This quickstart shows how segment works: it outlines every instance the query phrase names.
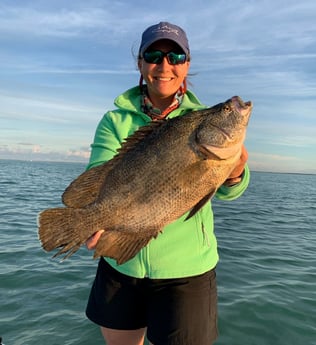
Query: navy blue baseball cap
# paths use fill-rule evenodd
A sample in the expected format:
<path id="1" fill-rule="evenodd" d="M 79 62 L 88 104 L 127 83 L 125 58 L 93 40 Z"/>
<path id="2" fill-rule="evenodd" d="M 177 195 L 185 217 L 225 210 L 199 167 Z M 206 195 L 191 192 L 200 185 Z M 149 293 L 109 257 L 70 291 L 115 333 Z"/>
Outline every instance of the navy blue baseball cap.
<path id="1" fill-rule="evenodd" d="M 150 45 L 159 40 L 166 39 L 173 41 L 180 46 L 180 47 L 187 56 L 190 57 L 190 51 L 188 41 L 186 34 L 183 29 L 176 25 L 172 24 L 168 22 L 161 22 L 158 24 L 152 25 L 145 30 L 142 35 L 142 39 L 139 50 L 139 56 L 142 57 L 144 53 Z"/>

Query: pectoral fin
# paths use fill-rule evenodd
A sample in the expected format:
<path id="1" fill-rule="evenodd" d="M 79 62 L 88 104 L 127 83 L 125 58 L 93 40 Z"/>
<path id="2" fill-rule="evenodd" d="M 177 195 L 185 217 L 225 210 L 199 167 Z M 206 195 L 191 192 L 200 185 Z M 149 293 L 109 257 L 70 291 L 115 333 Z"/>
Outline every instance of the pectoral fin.
<path id="1" fill-rule="evenodd" d="M 139 237 L 135 236 L 135 234 L 117 231 L 105 231 L 101 236 L 97 244 L 96 249 L 94 254 L 94 258 L 101 256 L 109 257 L 115 259 L 118 264 L 122 264 L 134 257 L 142 248 L 148 244 L 152 237 Z"/>
<path id="2" fill-rule="evenodd" d="M 203 198 L 193 207 L 188 215 L 185 219 L 186 220 L 187 220 L 193 216 L 209 201 L 213 196 L 216 192 L 216 190 L 213 190 Z"/>

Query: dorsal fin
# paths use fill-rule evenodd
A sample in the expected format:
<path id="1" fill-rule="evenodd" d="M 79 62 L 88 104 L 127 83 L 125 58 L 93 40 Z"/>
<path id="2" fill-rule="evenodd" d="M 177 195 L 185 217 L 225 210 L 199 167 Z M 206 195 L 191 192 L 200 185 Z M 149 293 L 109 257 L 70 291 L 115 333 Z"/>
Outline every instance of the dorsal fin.
<path id="1" fill-rule="evenodd" d="M 137 144 L 158 128 L 162 126 L 162 125 L 166 123 L 166 120 L 156 120 L 158 121 L 153 121 L 151 122 L 147 125 L 143 126 L 138 129 L 132 134 L 127 138 L 125 140 L 122 144 L 122 145 L 118 150 L 118 155 L 113 158 L 114 159 L 121 158 L 117 156 L 119 156 L 134 148 Z"/>
<path id="2" fill-rule="evenodd" d="M 163 121 L 156 121 L 142 127 L 137 130 L 123 142 L 121 148 L 118 149 L 118 152 L 111 160 L 100 165 L 92 168 L 79 175 L 65 190 L 62 196 L 62 201 L 66 206 L 76 208 L 82 208 L 96 201 L 103 183 L 110 170 L 119 162 L 126 153 L 132 149 L 141 141 L 156 129 L 167 121 L 161 120 Z"/>
<path id="3" fill-rule="evenodd" d="M 86 206 L 94 202 L 98 196 L 100 189 L 105 178 L 108 173 L 112 168 L 111 160 L 108 162 L 103 164 L 92 168 L 86 171 L 77 177 L 65 190 L 62 196 L 62 201 L 66 206 L 74 208 L 81 208 Z"/>

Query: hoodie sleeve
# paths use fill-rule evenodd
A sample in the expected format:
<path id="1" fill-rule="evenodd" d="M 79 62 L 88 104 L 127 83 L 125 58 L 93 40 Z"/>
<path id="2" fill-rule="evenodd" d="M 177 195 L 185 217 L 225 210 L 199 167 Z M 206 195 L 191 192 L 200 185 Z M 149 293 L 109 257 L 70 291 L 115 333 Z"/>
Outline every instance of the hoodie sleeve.
<path id="1" fill-rule="evenodd" d="M 87 170 L 103 163 L 110 160 L 117 153 L 117 149 L 121 146 L 121 142 L 116 134 L 115 127 L 111 118 L 110 111 L 103 116 L 103 117 L 99 123 L 96 130 L 93 143 L 91 145 L 91 151 L 89 163 L 87 167 Z"/>
<path id="2" fill-rule="evenodd" d="M 242 195 L 247 188 L 249 184 L 250 180 L 250 171 L 248 166 L 246 163 L 245 167 L 241 182 L 235 185 L 229 187 L 227 186 L 222 185 L 218 190 L 215 195 L 215 197 L 221 200 L 232 200 L 236 199 Z"/>

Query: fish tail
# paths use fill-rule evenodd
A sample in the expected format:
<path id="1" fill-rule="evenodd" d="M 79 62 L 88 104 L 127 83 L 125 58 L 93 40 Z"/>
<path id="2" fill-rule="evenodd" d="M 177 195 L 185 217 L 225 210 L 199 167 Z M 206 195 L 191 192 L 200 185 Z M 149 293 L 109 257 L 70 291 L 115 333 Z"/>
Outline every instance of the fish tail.
<path id="1" fill-rule="evenodd" d="M 84 209 L 66 208 L 53 208 L 41 212 L 38 217 L 38 233 L 42 246 L 45 251 L 51 251 L 57 248 L 62 248 L 53 257 L 66 253 L 64 259 L 76 252 L 79 248 L 86 240 L 85 238 L 81 238 L 81 227 L 84 227 L 84 224 L 77 222 L 76 219 L 86 219 L 83 216 Z"/>

